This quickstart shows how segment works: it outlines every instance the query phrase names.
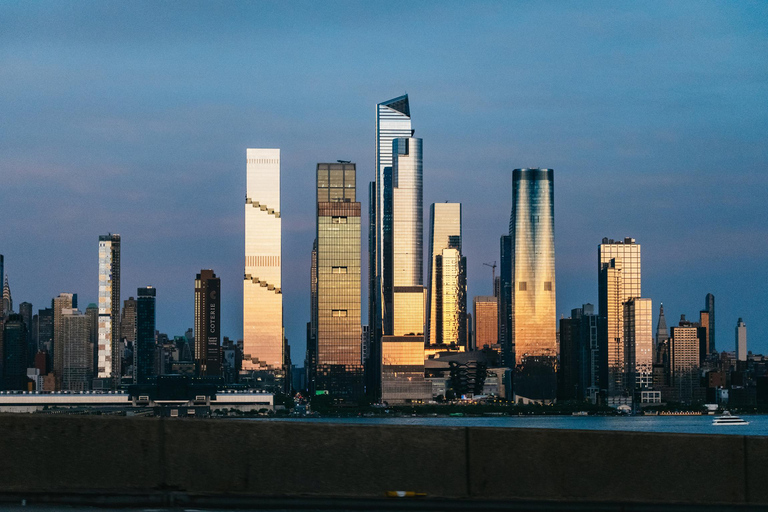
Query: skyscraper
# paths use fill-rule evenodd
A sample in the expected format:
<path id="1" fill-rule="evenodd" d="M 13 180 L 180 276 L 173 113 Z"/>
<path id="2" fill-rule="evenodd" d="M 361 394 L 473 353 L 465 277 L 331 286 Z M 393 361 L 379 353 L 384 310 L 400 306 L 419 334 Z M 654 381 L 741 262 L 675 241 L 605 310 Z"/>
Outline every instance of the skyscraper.
<path id="1" fill-rule="evenodd" d="M 150 286 L 137 289 L 136 324 L 136 338 L 134 350 L 134 383 L 139 384 L 146 384 L 155 374 L 156 344 L 155 336 L 156 326 L 156 289 Z"/>
<path id="2" fill-rule="evenodd" d="M 284 361 L 283 308 L 281 286 L 281 223 L 280 200 L 280 149 L 247 149 L 247 188 L 245 204 L 245 248 L 243 356 L 242 370 L 246 372 L 266 371 L 282 378 Z"/>
<path id="3" fill-rule="evenodd" d="M 220 376 L 222 371 L 220 332 L 220 280 L 215 274 L 213 270 L 207 269 L 202 269 L 195 279 L 195 306 L 194 319 L 195 359 L 199 376 Z"/>
<path id="4" fill-rule="evenodd" d="M 705 298 L 705 306 L 704 310 L 707 314 L 706 316 L 707 324 L 708 348 L 710 353 L 716 352 L 715 337 L 715 296 L 709 292 Z"/>
<path id="5" fill-rule="evenodd" d="M 120 256 L 121 238 L 119 234 L 99 235 L 99 276 L 98 295 L 99 317 L 97 379 L 112 379 L 113 385 L 118 384 L 121 374 L 121 359 L 122 355 L 120 329 Z"/>
<path id="6" fill-rule="evenodd" d="M 27 347 L 26 338 L 26 327 L 21 316 L 17 314 L 8 314 L 4 323 L 0 322 L 0 327 L 3 331 L 1 348 L 2 350 L 2 360 L 3 370 L 2 377 L 3 389 L 10 390 L 26 390 Z"/>
<path id="7" fill-rule="evenodd" d="M 628 387 L 632 389 L 647 389 L 652 387 L 653 353 L 653 315 L 651 298 L 631 298 L 624 304 L 623 321 L 624 337 L 626 341 L 628 374 L 627 381 Z"/>
<path id="8" fill-rule="evenodd" d="M 427 341 L 429 345 L 445 345 L 454 349 L 466 346 L 466 260 L 462 255 L 462 209 L 460 203 L 446 203 L 432 203 L 430 210 L 430 214 L 428 298 Z"/>
<path id="9" fill-rule="evenodd" d="M 368 243 L 373 252 L 369 256 L 369 262 L 373 262 L 374 281 L 373 286 L 369 286 L 369 308 L 373 311 L 369 315 L 372 343 L 371 349 L 372 365 L 376 369 L 371 375 L 372 381 L 368 383 L 373 397 L 381 397 L 381 383 L 379 372 L 381 361 L 381 336 L 392 329 L 391 322 L 388 330 L 384 327 L 386 307 L 392 308 L 392 267 L 391 254 L 392 206 L 391 202 L 392 172 L 392 143 L 395 138 L 412 136 L 409 100 L 407 94 L 378 104 L 376 110 L 375 190 L 370 191 L 375 198 L 371 205 L 369 216 L 374 221 L 369 221 L 369 229 L 374 231 L 374 244 Z M 385 195 L 388 195 L 386 202 L 385 208 Z"/>
<path id="10" fill-rule="evenodd" d="M 86 315 L 73 308 L 66 308 L 61 311 L 61 324 L 62 331 L 59 337 L 60 342 L 55 351 L 60 354 L 61 366 L 61 389 L 71 391 L 85 391 L 90 389 L 92 376 L 91 371 L 91 365 L 92 354 L 89 339 L 89 320 Z"/>
<path id="11" fill-rule="evenodd" d="M 382 339 L 382 399 L 389 402 L 428 399 L 432 396 L 430 384 L 424 381 L 424 339 L 426 290 L 423 285 L 423 220 L 422 139 L 412 138 L 395 138 L 392 143 L 392 166 L 384 169 L 384 189 L 383 242 L 381 246 L 383 251 L 384 269 L 382 283 L 384 302 L 384 335 Z M 421 362 L 416 364 L 418 349 L 417 344 L 421 342 Z M 398 370 L 401 366 L 410 368 L 407 372 Z"/>
<path id="12" fill-rule="evenodd" d="M 510 340 L 514 347 L 516 367 L 514 393 L 518 400 L 548 401 L 555 398 L 556 386 L 554 367 L 557 358 L 555 265 L 554 242 L 554 174 L 552 169 L 517 169 L 513 170 L 512 205 L 509 227 L 511 242 L 511 335 Z"/>
<path id="13" fill-rule="evenodd" d="M 511 307 L 512 303 L 512 248 L 511 237 L 503 234 L 500 238 L 500 265 L 498 299 L 499 341 L 502 347 L 502 360 L 504 365 L 511 368 L 515 366 L 514 361 L 514 348 L 512 339 L 512 327 L 511 321 L 512 311 Z"/>
<path id="14" fill-rule="evenodd" d="M 7 274 L 6 273 L 4 282 L 2 299 L 3 305 L 4 317 L 14 313 L 13 307 L 13 303 L 11 291 Z"/>
<path id="15" fill-rule="evenodd" d="M 736 357 L 738 361 L 746 361 L 748 353 L 747 348 L 747 328 L 742 318 L 739 318 L 735 330 L 735 343 Z"/>
<path id="16" fill-rule="evenodd" d="M 356 167 L 354 163 L 340 162 L 336 163 L 318 163 L 316 170 L 317 179 L 316 268 L 316 355 L 315 385 L 317 390 L 325 390 L 335 397 L 356 400 L 363 395 L 363 372 L 361 350 L 361 258 L 360 250 L 361 236 L 361 205 L 356 200 Z"/>
<path id="17" fill-rule="evenodd" d="M 627 237 L 622 241 L 604 238 L 598 248 L 598 267 L 599 315 L 601 319 L 601 341 L 606 359 L 604 374 L 608 392 L 611 397 L 621 395 L 633 388 L 629 380 L 629 353 L 627 349 L 624 328 L 624 305 L 629 299 L 641 297 L 641 246 L 632 238 Z"/>
<path id="18" fill-rule="evenodd" d="M 52 301 L 53 317 L 53 370 L 56 377 L 56 383 L 59 390 L 62 385 L 64 362 L 64 334 L 63 315 L 65 310 L 77 309 L 76 295 L 69 293 L 61 293 Z"/>
<path id="19" fill-rule="evenodd" d="M 34 356 L 38 350 L 33 335 L 33 307 L 31 303 L 25 302 L 19 303 L 19 314 L 22 318 L 25 324 L 27 335 L 27 357 L 28 355 L 27 363 L 27 367 L 32 367 L 34 363 Z"/>

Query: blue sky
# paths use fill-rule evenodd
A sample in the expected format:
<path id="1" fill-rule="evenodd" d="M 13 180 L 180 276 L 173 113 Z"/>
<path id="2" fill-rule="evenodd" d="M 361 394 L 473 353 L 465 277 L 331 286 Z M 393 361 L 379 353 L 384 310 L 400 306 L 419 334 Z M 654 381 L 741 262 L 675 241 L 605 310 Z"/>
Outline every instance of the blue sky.
<path id="1" fill-rule="evenodd" d="M 761 2 L 386 2 L 3 2 L 0 7 L 0 244 L 16 303 L 27 300 L 37 309 L 61 292 L 77 292 L 83 305 L 97 298 L 97 235 L 115 231 L 123 236 L 123 299 L 149 283 L 158 289 L 158 329 L 174 336 L 193 324 L 193 276 L 202 268 L 213 268 L 222 278 L 223 336 L 242 336 L 243 203 L 246 147 L 280 147 L 283 161 L 284 320 L 295 363 L 302 364 L 309 311 L 309 255 L 314 235 L 314 171 L 317 161 L 352 160 L 358 164 L 358 192 L 367 208 L 363 184 L 374 179 L 375 103 L 408 92 L 416 135 L 424 139 L 424 205 L 446 200 L 464 203 L 464 246 L 469 265 L 469 297 L 491 293 L 491 271 L 481 263 L 498 260 L 499 236 L 507 231 L 511 201 L 511 170 L 520 167 L 554 168 L 558 314 L 597 299 L 597 245 L 603 237 L 633 236 L 643 247 L 643 295 L 665 305 L 668 325 L 675 325 L 681 313 L 696 319 L 709 291 L 717 296 L 717 348 L 732 350 L 737 317 L 745 318 L 752 350 L 768 352 L 768 205 L 768 4 Z"/>

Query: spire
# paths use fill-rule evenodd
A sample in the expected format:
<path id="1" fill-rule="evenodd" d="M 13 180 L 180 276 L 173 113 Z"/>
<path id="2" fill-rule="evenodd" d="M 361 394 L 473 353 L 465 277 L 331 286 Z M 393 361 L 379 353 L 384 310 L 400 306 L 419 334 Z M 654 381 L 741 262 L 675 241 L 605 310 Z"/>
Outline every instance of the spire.
<path id="1" fill-rule="evenodd" d="M 3 299 L 3 315 L 7 316 L 13 313 L 13 305 L 10 287 L 9 286 L 8 277 L 6 273 L 4 283 L 2 301 Z"/>
<path id="2" fill-rule="evenodd" d="M 665 317 L 664 313 L 663 302 L 660 306 L 660 311 L 657 325 L 656 336 L 656 343 L 657 345 L 662 342 L 669 338 L 669 333 L 667 329 Z"/>

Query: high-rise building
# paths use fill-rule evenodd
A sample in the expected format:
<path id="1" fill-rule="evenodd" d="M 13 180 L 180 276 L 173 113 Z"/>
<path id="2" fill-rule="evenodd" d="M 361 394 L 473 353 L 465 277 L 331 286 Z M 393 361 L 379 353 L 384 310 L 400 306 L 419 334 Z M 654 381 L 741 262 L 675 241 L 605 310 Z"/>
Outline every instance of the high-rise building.
<path id="1" fill-rule="evenodd" d="M 707 313 L 706 318 L 707 321 L 708 353 L 712 353 L 716 352 L 715 337 L 715 299 L 714 294 L 708 293 L 705 298 L 705 307 L 703 311 Z M 704 316 L 702 316 L 702 323 L 704 319 Z"/>
<path id="2" fill-rule="evenodd" d="M 82 392 L 90 389 L 91 385 L 92 352 L 89 338 L 90 334 L 89 320 L 86 315 L 73 308 L 64 308 L 61 312 L 61 324 L 62 331 L 59 337 L 60 343 L 55 350 L 60 353 L 61 365 L 61 388 L 65 390 Z"/>
<path id="3" fill-rule="evenodd" d="M 422 139 L 412 138 L 395 138 L 392 142 L 392 166 L 384 168 L 384 191 L 383 240 L 382 246 L 384 265 L 382 284 L 384 303 L 384 334 L 382 338 L 382 400 L 391 402 L 428 399 L 431 395 L 431 385 L 424 380 L 424 343 L 426 291 L 423 284 L 423 184 Z M 416 344 L 421 341 L 421 371 L 415 365 Z M 400 363 L 410 368 L 408 372 L 399 372 Z"/>
<path id="4" fill-rule="evenodd" d="M 654 341 L 654 351 L 656 351 L 657 347 L 666 340 L 669 339 L 669 332 L 667 328 L 664 312 L 663 304 L 661 304 L 659 314 L 657 325 L 656 333 Z"/>
<path id="5" fill-rule="evenodd" d="M 137 289 L 136 312 L 136 339 L 134 349 L 134 383 L 139 384 L 145 384 L 155 375 L 156 349 L 157 345 L 155 337 L 156 329 L 156 289 L 150 286 Z"/>
<path id="6" fill-rule="evenodd" d="M 373 269 L 369 279 L 374 280 L 369 285 L 369 324 L 372 334 L 371 357 L 368 387 L 370 396 L 374 398 L 381 398 L 381 369 L 382 359 L 381 336 L 392 332 L 391 322 L 385 327 L 386 308 L 392 309 L 392 174 L 393 158 L 392 143 L 395 138 L 413 136 L 411 125 L 409 101 L 407 94 L 376 105 L 375 184 L 368 190 L 372 198 L 369 214 L 369 236 L 373 236 L 373 240 L 369 240 L 369 266 Z"/>
<path id="7" fill-rule="evenodd" d="M 54 336 L 54 310 L 51 308 L 38 309 L 37 338 L 39 350 L 44 350 L 49 354 L 49 358 L 53 354 Z"/>
<path id="8" fill-rule="evenodd" d="M 123 302 L 122 316 L 121 317 L 120 326 L 121 338 L 126 345 L 133 346 L 136 334 L 136 312 L 137 302 L 134 297 L 130 297 Z"/>
<path id="9" fill-rule="evenodd" d="M 671 377 L 670 382 L 675 390 L 677 401 L 689 402 L 693 399 L 695 388 L 699 387 L 698 382 L 698 371 L 699 367 L 701 338 L 704 329 L 688 324 L 682 321 L 683 325 L 671 328 L 670 349 L 670 365 Z"/>
<path id="10" fill-rule="evenodd" d="M 365 373 L 366 393 L 370 399 L 378 399 L 381 395 L 381 334 L 380 287 L 377 271 L 377 206 L 377 181 L 369 182 L 368 193 L 369 206 L 368 217 L 368 300 L 369 352 L 365 362 Z"/>
<path id="11" fill-rule="evenodd" d="M 280 149 L 247 149 L 247 188 L 245 206 L 245 250 L 243 356 L 242 368 L 243 372 L 267 371 L 282 379 L 284 369 L 284 347 L 281 257 L 280 167 Z"/>
<path id="12" fill-rule="evenodd" d="M 65 310 L 71 310 L 77 308 L 76 294 L 66 293 L 61 293 L 52 300 L 53 318 L 53 370 L 56 377 L 57 388 L 61 390 L 64 364 L 64 352 L 63 348 L 64 344 L 64 334 L 63 315 Z"/>
<path id="13" fill-rule="evenodd" d="M 26 382 L 27 354 L 27 338 L 26 327 L 22 318 L 20 315 L 11 313 L 7 315 L 4 323 L 0 323 L 3 331 L 1 348 L 2 350 L 2 377 L 3 389 L 10 390 L 27 390 Z"/>
<path id="14" fill-rule="evenodd" d="M 427 341 L 430 346 L 440 345 L 455 349 L 466 348 L 466 260 L 462 255 L 462 208 L 460 203 L 446 203 L 432 203 L 430 210 L 430 223 L 429 246 L 430 255 L 428 274 L 428 302 L 429 308 L 427 326 Z"/>
<path id="15" fill-rule="evenodd" d="M 27 363 L 28 367 L 32 367 L 34 362 L 34 356 L 37 351 L 36 342 L 33 335 L 33 307 L 31 303 L 25 302 L 19 303 L 19 314 L 22 318 L 25 324 L 27 335 L 27 354 L 28 358 Z"/>
<path id="16" fill-rule="evenodd" d="M 121 238 L 119 234 L 99 235 L 99 275 L 98 298 L 99 313 L 97 379 L 112 379 L 113 384 L 117 384 L 121 376 L 121 361 L 122 357 L 120 327 L 120 256 Z"/>
<path id="17" fill-rule="evenodd" d="M 220 332 L 220 280 L 211 269 L 202 269 L 195 279 L 195 327 L 194 331 L 195 347 L 195 358 L 198 374 L 202 376 L 220 376 L 222 371 Z"/>
<path id="18" fill-rule="evenodd" d="M 90 356 L 89 363 L 89 370 L 92 378 L 95 374 L 95 370 L 97 366 L 98 356 L 98 305 L 94 303 L 89 303 L 85 310 L 85 314 L 88 319 Z"/>
<path id="19" fill-rule="evenodd" d="M 8 316 L 14 313 L 12 296 L 7 274 L 6 273 L 3 288 L 3 294 L 2 299 L 4 316 Z"/>
<path id="20" fill-rule="evenodd" d="M 556 397 L 556 379 L 554 371 L 557 356 L 555 264 L 554 243 L 554 173 L 552 169 L 515 169 L 513 173 L 512 204 L 509 227 L 511 242 L 511 343 L 514 347 L 516 368 L 513 388 L 516 400 L 550 401 Z"/>
<path id="21" fill-rule="evenodd" d="M 558 374 L 558 398 L 564 400 L 583 400 L 587 399 L 595 403 L 599 394 L 600 358 L 598 340 L 598 317 L 594 312 L 594 306 L 588 303 L 571 311 L 571 318 L 560 319 L 560 362 Z"/>
<path id="22" fill-rule="evenodd" d="M 502 347 L 502 361 L 505 366 L 510 367 L 514 367 L 514 347 L 512 343 L 511 313 L 512 287 L 511 277 L 512 273 L 512 250 L 511 237 L 503 234 L 500 238 L 500 267 L 498 291 L 498 306 L 499 310 L 498 315 L 499 323 L 498 334 L 499 342 Z"/>
<path id="23" fill-rule="evenodd" d="M 627 361 L 627 367 L 628 371 L 627 384 L 630 389 L 647 389 L 652 387 L 653 360 L 654 354 L 653 348 L 654 342 L 652 300 L 647 298 L 632 298 L 624 303 L 623 320 L 624 337 L 626 341 Z"/>
<path id="24" fill-rule="evenodd" d="M 493 296 L 475 296 L 473 303 L 473 310 L 475 341 L 475 349 L 480 350 L 486 347 L 492 348 L 498 344 L 498 311 L 497 298 Z"/>
<path id="25" fill-rule="evenodd" d="M 738 361 L 746 361 L 748 353 L 747 348 L 747 328 L 742 318 L 739 318 L 735 330 L 735 343 L 736 357 Z"/>
<path id="26" fill-rule="evenodd" d="M 607 386 L 608 396 L 618 396 L 626 393 L 634 387 L 629 381 L 630 363 L 624 329 L 624 305 L 629 299 L 641 297 L 641 246 L 632 238 L 627 237 L 622 241 L 604 238 L 598 248 L 599 314 L 601 318 L 601 341 L 606 359 L 603 380 Z"/>
<path id="27" fill-rule="evenodd" d="M 361 236 L 361 205 L 356 200 L 356 167 L 354 163 L 341 162 L 337 163 L 319 163 L 316 168 L 317 184 L 316 263 L 316 315 L 316 352 L 315 387 L 317 391 L 325 391 L 338 398 L 356 400 L 363 395 L 363 370 L 361 352 L 361 256 L 360 252 Z"/>

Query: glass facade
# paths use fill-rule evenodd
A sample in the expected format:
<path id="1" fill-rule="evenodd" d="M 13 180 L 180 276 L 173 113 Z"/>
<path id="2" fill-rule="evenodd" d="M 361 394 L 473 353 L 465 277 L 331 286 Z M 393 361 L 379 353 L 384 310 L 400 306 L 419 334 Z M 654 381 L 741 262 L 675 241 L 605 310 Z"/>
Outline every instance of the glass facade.
<path id="1" fill-rule="evenodd" d="M 92 377 L 90 359 L 92 355 L 89 339 L 90 334 L 89 317 L 75 309 L 66 308 L 62 310 L 61 323 L 62 329 L 60 349 L 62 362 L 62 389 L 72 391 L 86 391 L 90 389 Z"/>
<path id="2" fill-rule="evenodd" d="M 361 348 L 361 205 L 356 200 L 356 166 L 352 163 L 322 163 L 317 165 L 317 237 L 315 270 L 316 274 L 316 312 L 313 319 L 316 323 L 316 360 L 315 383 L 316 390 L 325 390 L 335 397 L 355 400 L 363 395 L 363 372 Z"/>
<path id="3" fill-rule="evenodd" d="M 603 372 L 606 381 L 605 387 L 610 397 L 625 394 L 635 386 L 629 379 L 631 371 L 630 358 L 624 327 L 624 305 L 629 299 L 641 297 L 641 247 L 632 237 L 620 241 L 604 238 L 598 249 L 599 291 L 599 314 L 603 323 L 601 337 L 604 348 L 605 368 Z"/>
<path id="4" fill-rule="evenodd" d="M 430 225 L 429 246 L 430 254 L 428 276 L 428 295 L 427 340 L 429 345 L 443 344 L 457 346 L 466 346 L 466 292 L 465 261 L 461 254 L 462 231 L 462 209 L 460 203 L 432 203 L 430 210 Z"/>
<path id="5" fill-rule="evenodd" d="M 284 361 L 283 310 L 281 286 L 281 225 L 280 202 L 280 149 L 247 149 L 247 186 L 245 206 L 245 248 L 243 357 L 242 370 L 279 372 L 282 376 Z"/>
<path id="6" fill-rule="evenodd" d="M 382 400 L 390 404 L 399 403 L 428 401 L 432 398 L 432 384 L 424 379 L 424 336 L 382 336 Z"/>
<path id="7" fill-rule="evenodd" d="M 519 395 L 518 391 L 538 396 L 525 398 L 554 398 L 554 364 L 557 354 L 556 325 L 556 305 L 554 234 L 554 182 L 552 169 L 515 169 L 513 175 L 512 212 L 510 218 L 509 233 L 511 246 L 510 307 L 511 311 L 510 330 L 510 343 L 514 346 L 516 367 L 520 370 L 528 363 L 537 364 L 536 372 L 518 371 L 520 378 L 516 377 L 515 394 Z M 548 383 L 527 385 L 520 381 L 529 376 L 547 374 Z"/>
<path id="8" fill-rule="evenodd" d="M 628 385 L 638 389 L 647 389 L 652 387 L 653 356 L 654 352 L 653 315 L 652 300 L 647 298 L 633 298 L 624 303 L 624 335 L 626 339 L 628 378 Z"/>
<path id="9" fill-rule="evenodd" d="M 704 310 L 708 313 L 708 345 L 710 353 L 716 352 L 715 335 L 715 296 L 709 292 L 705 298 L 705 306 Z"/>
<path id="10" fill-rule="evenodd" d="M 52 302 L 53 308 L 53 368 L 58 388 L 61 389 L 64 366 L 64 352 L 63 348 L 65 344 L 64 335 L 64 321 L 63 319 L 64 311 L 76 308 L 76 304 L 75 295 L 70 293 L 62 293 L 55 297 Z"/>
<path id="11" fill-rule="evenodd" d="M 488 347 L 492 347 L 498 343 L 498 320 L 497 316 L 498 312 L 497 298 L 492 296 L 476 296 L 474 299 L 474 331 L 475 335 L 474 348 L 478 350 Z"/>
<path id="12" fill-rule="evenodd" d="M 156 328 L 156 289 L 150 286 L 137 289 L 136 312 L 136 339 L 134 351 L 134 383 L 143 384 L 147 383 L 155 376 L 156 344 L 155 334 Z"/>
<path id="13" fill-rule="evenodd" d="M 99 317 L 98 324 L 98 350 L 97 373 L 98 378 L 119 380 L 121 374 L 120 313 L 120 256 L 121 238 L 119 234 L 99 235 L 99 275 L 98 298 Z"/>

